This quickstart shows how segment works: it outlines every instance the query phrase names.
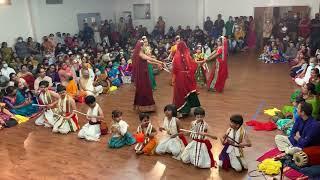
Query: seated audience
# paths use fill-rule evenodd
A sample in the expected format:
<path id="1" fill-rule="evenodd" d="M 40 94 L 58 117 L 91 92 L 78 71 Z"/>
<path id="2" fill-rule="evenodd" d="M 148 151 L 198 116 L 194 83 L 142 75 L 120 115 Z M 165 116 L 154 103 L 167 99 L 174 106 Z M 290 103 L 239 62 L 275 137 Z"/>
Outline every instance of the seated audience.
<path id="1" fill-rule="evenodd" d="M 3 96 L 3 101 L 10 112 L 16 115 L 20 115 L 24 116 L 31 117 L 35 116 L 38 112 L 38 107 L 36 106 L 31 105 L 33 104 L 37 104 L 37 102 L 29 97 L 26 98 L 24 95 L 24 92 L 21 91 L 21 89 L 13 86 L 9 86 L 10 87 L 7 87 L 5 93 L 6 91 L 4 98 Z"/>
<path id="2" fill-rule="evenodd" d="M 298 109 L 297 111 L 299 116 L 294 123 L 291 133 L 289 137 L 282 135 L 276 135 L 275 140 L 275 142 L 279 150 L 292 155 L 296 152 L 300 152 L 303 148 L 311 146 L 315 146 L 320 145 L 320 138 L 316 138 L 320 136 L 320 126 L 319 122 L 315 120 L 312 116 L 312 107 L 310 104 L 306 103 L 302 103 L 298 105 Z"/>
<path id="3" fill-rule="evenodd" d="M 43 68 L 39 68 L 38 72 L 38 76 L 35 81 L 34 84 L 34 90 L 37 91 L 39 90 L 39 85 L 41 81 L 47 81 L 49 84 L 48 88 L 50 89 L 53 86 L 51 77 L 47 76 L 46 75 L 46 70 Z"/>
<path id="4" fill-rule="evenodd" d="M 9 67 L 7 62 L 3 61 L 2 63 L 1 74 L 9 79 L 10 79 L 10 75 L 11 73 L 15 73 L 15 70 L 13 68 Z"/>

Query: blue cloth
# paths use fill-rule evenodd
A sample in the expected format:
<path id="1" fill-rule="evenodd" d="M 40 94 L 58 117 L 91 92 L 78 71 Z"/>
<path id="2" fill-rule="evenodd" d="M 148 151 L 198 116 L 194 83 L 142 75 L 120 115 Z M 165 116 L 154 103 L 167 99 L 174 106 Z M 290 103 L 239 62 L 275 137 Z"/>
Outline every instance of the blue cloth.
<path id="1" fill-rule="evenodd" d="M 119 87 L 121 85 L 121 81 L 119 77 L 120 72 L 119 71 L 116 67 L 113 67 L 113 69 L 112 67 L 108 73 L 109 78 L 113 80 L 111 82 L 113 86 L 115 86 Z"/>
<path id="2" fill-rule="evenodd" d="M 108 145 L 111 148 L 120 148 L 126 145 L 133 145 L 136 141 L 134 137 L 128 132 L 123 136 L 117 137 L 113 137 L 109 140 Z"/>
<path id="3" fill-rule="evenodd" d="M 26 116 L 29 117 L 37 113 L 39 109 L 37 106 L 32 106 L 32 104 L 38 104 L 35 98 L 32 98 L 32 102 L 29 104 L 25 106 L 18 108 L 14 108 L 14 106 L 20 105 L 26 101 L 26 99 L 24 96 L 20 91 L 21 90 L 17 90 L 16 98 L 15 102 L 11 102 L 10 98 L 4 97 L 3 100 L 6 104 L 6 105 L 9 109 L 11 113 L 18 115 Z"/>
<path id="4" fill-rule="evenodd" d="M 302 148 L 310 146 L 320 145 L 320 122 L 317 121 L 313 119 L 314 118 L 310 116 L 305 122 L 301 117 L 298 117 L 295 121 L 294 125 L 291 131 L 291 133 L 289 139 L 291 143 L 293 146 Z M 300 135 L 300 137 L 298 141 L 294 139 L 295 136 L 298 131 Z"/>
<path id="5" fill-rule="evenodd" d="M 286 159 L 284 163 L 285 164 L 301 173 L 302 173 L 312 179 L 320 179 L 320 165 L 316 165 L 312 166 L 302 167 L 302 168 L 297 166 L 294 162 L 293 160 L 292 162 L 292 158 L 290 155 L 290 158 Z M 296 177 L 291 177 L 291 179 L 296 179 Z"/>
<path id="6" fill-rule="evenodd" d="M 297 112 L 297 107 L 294 107 L 293 113 L 293 117 L 295 120 L 299 118 L 299 116 Z"/>

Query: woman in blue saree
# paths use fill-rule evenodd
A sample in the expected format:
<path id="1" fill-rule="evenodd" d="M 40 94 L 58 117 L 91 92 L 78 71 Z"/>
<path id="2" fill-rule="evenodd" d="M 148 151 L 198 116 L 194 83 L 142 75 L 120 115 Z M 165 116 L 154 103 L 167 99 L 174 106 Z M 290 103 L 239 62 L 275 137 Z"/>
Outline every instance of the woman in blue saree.
<path id="1" fill-rule="evenodd" d="M 12 86 L 11 86 L 6 89 L 6 94 L 3 98 L 3 101 L 10 112 L 16 115 L 20 115 L 28 117 L 32 117 L 36 116 L 39 112 L 39 108 L 36 106 L 31 105 L 33 104 L 37 104 L 37 101 L 29 96 L 28 96 L 21 90 L 16 87 Z"/>

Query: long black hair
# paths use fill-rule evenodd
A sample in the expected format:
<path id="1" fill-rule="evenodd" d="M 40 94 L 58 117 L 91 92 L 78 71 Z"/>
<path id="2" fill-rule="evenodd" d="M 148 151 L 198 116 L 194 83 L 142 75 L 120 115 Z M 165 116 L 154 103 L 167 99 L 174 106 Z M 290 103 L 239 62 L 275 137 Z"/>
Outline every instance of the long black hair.
<path id="1" fill-rule="evenodd" d="M 164 112 L 167 111 L 171 111 L 172 113 L 172 117 L 177 117 L 177 109 L 175 105 L 171 104 L 167 105 L 164 107 Z"/>

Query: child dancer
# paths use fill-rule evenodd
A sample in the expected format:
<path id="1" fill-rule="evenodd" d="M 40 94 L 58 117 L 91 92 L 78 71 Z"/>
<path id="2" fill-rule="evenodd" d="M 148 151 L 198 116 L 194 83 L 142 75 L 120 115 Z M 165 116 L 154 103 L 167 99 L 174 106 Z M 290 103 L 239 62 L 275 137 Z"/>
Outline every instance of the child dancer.
<path id="1" fill-rule="evenodd" d="M 112 134 L 112 138 L 109 140 L 108 145 L 111 148 L 120 148 L 126 145 L 133 145 L 136 141 L 132 135 L 127 131 L 129 126 L 123 119 L 122 121 L 122 112 L 117 110 L 113 110 L 112 115 L 113 123 L 111 127 Z"/>
<path id="2" fill-rule="evenodd" d="M 234 169 L 239 172 L 248 169 L 247 163 L 246 162 L 244 158 L 243 149 L 245 147 L 250 147 L 251 143 L 247 135 L 244 127 L 242 126 L 243 122 L 243 117 L 240 115 L 234 115 L 230 117 L 230 127 L 227 131 L 227 133 L 222 137 L 221 141 L 224 146 L 223 150 L 222 151 L 219 156 L 219 166 L 227 170 L 230 166 Z"/>
<path id="3" fill-rule="evenodd" d="M 139 116 L 141 123 L 138 127 L 137 130 L 137 134 L 141 134 L 141 132 L 144 136 L 144 141 L 142 142 L 138 142 L 135 147 L 136 154 L 141 154 L 152 155 L 157 144 L 155 136 L 157 133 L 155 128 L 151 124 L 149 115 L 145 113 L 140 113 Z"/>
<path id="4" fill-rule="evenodd" d="M 52 127 L 54 124 L 55 123 L 54 114 L 56 112 L 56 108 L 55 107 L 58 102 L 59 96 L 60 95 L 50 90 L 49 89 L 49 82 L 47 81 L 41 81 L 39 84 L 39 98 L 40 104 L 45 106 L 42 114 L 36 119 L 35 124 L 39 126 L 45 125 L 43 126 L 48 127 Z"/>
<path id="5" fill-rule="evenodd" d="M 64 134 L 66 134 L 70 132 L 75 132 L 81 127 L 79 127 L 77 114 L 75 114 L 74 110 L 76 110 L 76 105 L 74 100 L 71 96 L 67 94 L 66 89 L 66 87 L 60 84 L 57 88 L 57 92 L 60 96 L 59 100 L 58 101 L 57 113 L 54 113 L 54 118 L 55 122 L 53 126 L 53 132 L 58 132 Z"/>
<path id="6" fill-rule="evenodd" d="M 200 45 L 198 45 L 196 51 L 196 52 L 193 56 L 193 57 L 195 61 L 198 65 L 195 75 L 197 83 L 198 83 L 203 86 L 205 83 L 206 85 L 206 72 L 207 66 L 204 60 L 204 53 L 202 51 L 202 46 Z"/>
<path id="7" fill-rule="evenodd" d="M 167 132 L 167 136 L 162 139 L 158 145 L 156 149 L 156 153 L 159 154 L 169 153 L 173 155 L 173 158 L 180 160 L 180 156 L 182 152 L 187 144 L 187 142 L 184 136 L 179 134 L 179 130 L 181 127 L 179 119 L 177 117 L 177 109 L 175 105 L 170 104 L 170 105 L 165 106 L 164 110 L 165 116 L 163 124 L 163 126 L 159 128 L 159 131 L 165 131 Z"/>
<path id="8" fill-rule="evenodd" d="M 206 139 L 206 137 L 208 129 L 208 124 L 204 121 L 205 113 L 204 109 L 200 107 L 199 107 L 194 110 L 195 120 L 196 118 L 196 120 L 192 122 L 191 129 L 190 137 L 192 138 L 192 141 L 188 144 L 184 150 L 181 155 L 181 158 L 184 163 L 190 163 L 197 167 L 202 168 L 208 168 L 215 167 L 216 163 L 213 158 L 213 156 L 211 152 L 212 145 L 208 139 Z M 215 139 L 217 138 L 213 136 L 214 140 Z"/>
<path id="9" fill-rule="evenodd" d="M 100 135 L 101 135 L 100 126 L 101 121 L 105 120 L 104 119 L 104 115 L 102 110 L 99 104 L 97 102 L 96 104 L 96 99 L 94 96 L 90 95 L 85 98 L 85 102 L 89 107 L 88 111 L 87 112 L 87 117 L 88 123 L 85 124 L 79 132 L 78 135 L 79 138 L 83 138 L 89 141 L 99 141 Z"/>

